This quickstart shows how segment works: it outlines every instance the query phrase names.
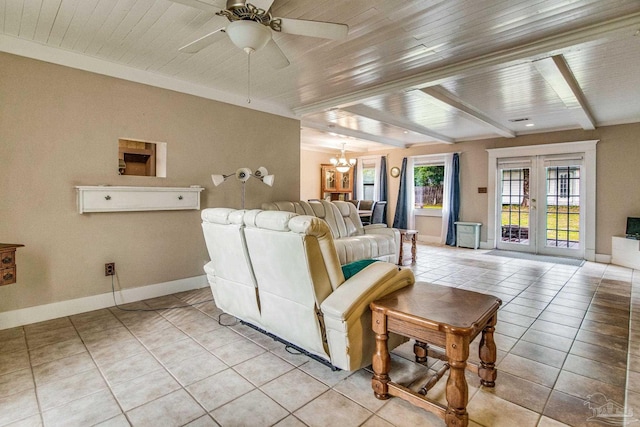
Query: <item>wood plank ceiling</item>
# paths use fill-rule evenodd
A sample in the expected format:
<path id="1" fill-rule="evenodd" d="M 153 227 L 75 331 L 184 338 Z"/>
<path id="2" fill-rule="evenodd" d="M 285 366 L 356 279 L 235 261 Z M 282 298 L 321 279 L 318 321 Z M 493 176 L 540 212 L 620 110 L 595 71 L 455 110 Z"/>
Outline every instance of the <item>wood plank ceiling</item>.
<path id="1" fill-rule="evenodd" d="M 346 0 L 275 0 L 270 10 L 273 16 L 349 24 L 349 38 L 337 41 L 273 32 L 273 38 L 292 64 L 283 69 L 273 69 L 264 50 L 251 55 L 251 104 L 246 104 L 248 85 L 247 55 L 224 36 L 195 54 L 180 53 L 179 48 L 228 22 L 213 12 L 226 6 L 221 0 L 0 0 L 0 50 L 122 77 L 162 85 L 195 94 L 301 119 L 303 149 L 337 148 L 344 141 L 348 151 L 412 146 L 418 144 L 451 143 L 491 137 L 511 138 L 519 134 L 576 128 L 591 129 L 603 125 L 640 122 L 640 0 Z"/>

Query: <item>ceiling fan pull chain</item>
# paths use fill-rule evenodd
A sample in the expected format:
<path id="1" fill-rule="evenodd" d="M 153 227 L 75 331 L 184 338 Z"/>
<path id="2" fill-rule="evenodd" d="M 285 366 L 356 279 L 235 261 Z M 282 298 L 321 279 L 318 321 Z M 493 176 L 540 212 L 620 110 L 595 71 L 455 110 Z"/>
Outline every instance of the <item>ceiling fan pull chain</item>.
<path id="1" fill-rule="evenodd" d="M 250 59 L 251 57 L 251 53 L 250 51 L 247 55 L 248 59 L 248 68 L 247 66 L 248 71 L 247 76 L 248 74 L 247 81 L 247 103 L 250 104 L 251 102 L 251 93 L 250 89 L 251 81 L 251 63 Z"/>

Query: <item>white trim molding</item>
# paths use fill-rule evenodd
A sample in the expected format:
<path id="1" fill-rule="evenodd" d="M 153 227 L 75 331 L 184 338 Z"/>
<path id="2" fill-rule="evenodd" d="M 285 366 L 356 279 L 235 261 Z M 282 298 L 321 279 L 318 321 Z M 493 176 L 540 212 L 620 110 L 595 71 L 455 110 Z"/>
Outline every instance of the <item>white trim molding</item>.
<path id="1" fill-rule="evenodd" d="M 107 293 L 37 306 L 0 313 L 0 330 L 77 314 L 115 306 L 113 293 Z M 124 304 L 167 295 L 207 287 L 208 283 L 205 275 L 194 277 L 116 291 L 115 296 L 118 305 Z"/>
<path id="2" fill-rule="evenodd" d="M 596 261 L 596 145 L 599 140 L 581 141 L 524 146 L 519 146 L 491 149 L 487 149 L 488 155 L 488 206 L 487 231 L 487 246 L 490 250 L 497 246 L 496 225 L 498 221 L 497 202 L 499 197 L 496 190 L 497 186 L 498 159 L 504 158 L 579 153 L 584 153 L 584 164 L 586 180 L 586 191 L 583 197 L 585 205 L 585 244 L 584 259 L 591 261 Z"/>

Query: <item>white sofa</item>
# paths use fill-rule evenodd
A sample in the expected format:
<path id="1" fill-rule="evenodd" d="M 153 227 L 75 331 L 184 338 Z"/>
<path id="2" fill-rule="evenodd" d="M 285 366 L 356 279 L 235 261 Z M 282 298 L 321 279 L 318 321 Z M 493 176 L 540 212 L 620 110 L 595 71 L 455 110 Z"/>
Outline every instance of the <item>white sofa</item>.
<path id="1" fill-rule="evenodd" d="M 374 259 L 386 261 L 396 264 L 399 260 L 400 234 L 398 230 L 393 228 L 388 228 L 386 224 L 374 224 L 363 226 L 354 204 L 342 201 L 333 201 L 318 200 L 314 201 L 283 201 L 262 203 L 262 210 L 277 210 L 315 216 L 324 220 L 328 224 L 334 239 L 340 262 L 342 265 L 362 259 Z"/>
<path id="2" fill-rule="evenodd" d="M 299 348 L 337 368 L 351 371 L 369 365 L 375 346 L 375 341 L 371 326 L 370 302 L 414 282 L 412 270 L 398 268 L 394 263 L 374 262 L 345 280 L 331 233 L 326 222 L 316 217 L 287 212 L 255 210 L 247 211 L 222 208 L 203 209 L 201 216 L 204 236 L 211 260 L 205 267 L 216 305 L 222 310 Z M 401 336 L 391 335 L 388 342 L 390 350 L 404 341 Z"/>

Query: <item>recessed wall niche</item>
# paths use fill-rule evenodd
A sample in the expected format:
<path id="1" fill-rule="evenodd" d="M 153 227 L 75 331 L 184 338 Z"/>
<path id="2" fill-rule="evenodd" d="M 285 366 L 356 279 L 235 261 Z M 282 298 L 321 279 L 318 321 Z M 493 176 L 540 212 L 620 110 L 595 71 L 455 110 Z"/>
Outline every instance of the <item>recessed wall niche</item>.
<path id="1" fill-rule="evenodd" d="M 159 177 L 166 177 L 166 158 L 167 144 L 163 142 L 155 142 L 125 138 L 118 139 L 118 175 L 125 175 L 146 176 Z"/>

